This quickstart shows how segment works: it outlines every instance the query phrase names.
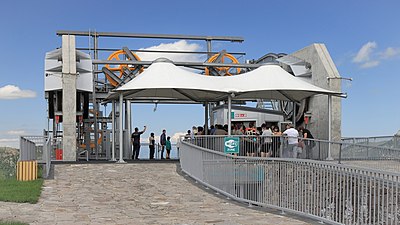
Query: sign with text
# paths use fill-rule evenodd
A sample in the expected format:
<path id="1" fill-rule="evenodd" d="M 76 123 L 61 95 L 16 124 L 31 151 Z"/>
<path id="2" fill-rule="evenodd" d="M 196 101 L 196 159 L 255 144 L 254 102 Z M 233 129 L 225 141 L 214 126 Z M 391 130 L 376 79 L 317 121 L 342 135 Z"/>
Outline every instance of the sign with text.
<path id="1" fill-rule="evenodd" d="M 225 137 L 224 140 L 224 153 L 239 153 L 239 137 Z"/>
<path id="2" fill-rule="evenodd" d="M 247 114 L 245 113 L 235 113 L 234 116 L 234 118 L 247 118 Z"/>

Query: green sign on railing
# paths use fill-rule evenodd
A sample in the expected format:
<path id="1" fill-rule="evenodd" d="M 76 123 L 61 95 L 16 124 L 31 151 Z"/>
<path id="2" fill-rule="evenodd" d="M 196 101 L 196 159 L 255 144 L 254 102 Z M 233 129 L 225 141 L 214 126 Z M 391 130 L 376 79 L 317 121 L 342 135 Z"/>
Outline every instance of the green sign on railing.
<path id="1" fill-rule="evenodd" d="M 224 140 L 224 153 L 239 153 L 239 137 L 225 137 Z"/>

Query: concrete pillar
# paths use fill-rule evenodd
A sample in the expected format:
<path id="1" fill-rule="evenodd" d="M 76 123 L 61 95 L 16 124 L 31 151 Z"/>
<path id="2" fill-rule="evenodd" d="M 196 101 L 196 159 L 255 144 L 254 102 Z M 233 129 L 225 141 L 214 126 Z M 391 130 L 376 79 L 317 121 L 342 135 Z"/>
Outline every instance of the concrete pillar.
<path id="1" fill-rule="evenodd" d="M 340 75 L 325 45 L 323 44 L 313 44 L 292 54 L 290 54 L 311 63 L 312 77 L 308 78 L 303 78 L 301 79 L 320 87 L 337 92 L 341 92 L 341 84 Z M 316 139 L 328 140 L 329 136 L 328 125 L 329 124 L 328 117 L 328 106 L 327 97 L 323 95 L 316 95 L 318 96 L 311 97 L 309 103 L 309 111 L 312 115 L 308 128 Z M 332 141 L 341 141 L 341 98 L 336 97 L 333 98 L 331 104 L 332 114 L 331 129 L 330 129 Z M 331 152 L 335 154 L 335 151 Z"/>
<path id="2" fill-rule="evenodd" d="M 62 102 L 63 126 L 63 161 L 76 161 L 76 150 L 77 146 L 76 139 L 76 79 L 77 81 L 76 61 L 75 36 L 71 35 L 62 35 L 62 94 L 63 95 Z"/>

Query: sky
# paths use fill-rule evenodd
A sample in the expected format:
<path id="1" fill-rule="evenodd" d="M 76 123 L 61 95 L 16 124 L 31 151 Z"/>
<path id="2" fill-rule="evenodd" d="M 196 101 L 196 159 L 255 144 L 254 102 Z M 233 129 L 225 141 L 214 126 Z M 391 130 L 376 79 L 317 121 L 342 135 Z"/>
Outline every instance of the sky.
<path id="1" fill-rule="evenodd" d="M 41 135 L 47 127 L 46 110 L 46 102 L 44 96 L 44 61 L 45 53 L 61 46 L 61 38 L 56 35 L 56 30 L 67 30 L 164 34 L 212 35 L 219 36 L 240 36 L 246 40 L 242 43 L 213 42 L 213 51 L 227 50 L 233 52 L 247 52 L 240 60 L 257 59 L 268 53 L 292 53 L 313 43 L 325 43 L 342 77 L 353 78 L 353 82 L 343 80 L 342 91 L 348 93 L 348 98 L 342 100 L 342 136 L 371 136 L 392 135 L 400 129 L 400 105 L 398 100 L 400 83 L 400 56 L 399 1 L 348 1 L 344 0 L 332 1 L 228 1 L 224 0 L 218 1 L 205 0 L 201 1 L 95 1 L 57 0 L 27 1 L 15 0 L 2 2 L 2 12 L 0 16 L 0 109 L 0 146 L 18 146 L 18 136 L 23 135 Z M 201 105 L 159 105 L 154 113 L 154 105 L 136 105 L 132 106 L 133 127 L 148 125 L 148 131 L 159 135 L 162 129 L 167 129 L 167 133 L 172 136 L 185 131 L 194 125 L 203 125 L 204 114 Z M 127 39 L 112 40 L 105 38 L 100 40 L 99 47 L 111 47 L 120 48 L 127 45 L 130 49 L 169 48 L 206 51 L 205 42 L 177 42 L 177 40 Z M 85 37 L 77 38 L 77 46 L 88 46 L 90 40 Z M 190 60 L 205 60 L 204 56 Z M 176 60 L 187 59 L 174 56 Z M 142 54 L 143 59 L 150 57 Z M 111 111 L 109 105 L 105 111 Z"/>

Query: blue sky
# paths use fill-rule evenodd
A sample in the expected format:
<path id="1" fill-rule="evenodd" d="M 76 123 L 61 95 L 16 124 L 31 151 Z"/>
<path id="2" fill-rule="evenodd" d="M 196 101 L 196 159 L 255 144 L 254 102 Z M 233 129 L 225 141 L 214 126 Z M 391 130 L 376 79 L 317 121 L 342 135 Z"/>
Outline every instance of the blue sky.
<path id="1" fill-rule="evenodd" d="M 19 134 L 40 134 L 47 126 L 43 78 L 45 52 L 53 50 L 61 45 L 61 39 L 55 35 L 57 30 L 87 30 L 144 33 L 242 36 L 245 40 L 243 44 L 218 42 L 212 46 L 214 51 L 222 50 L 246 52 L 245 59 L 256 59 L 269 52 L 278 52 L 291 53 L 313 43 L 325 43 L 342 77 L 352 77 L 354 82 L 343 82 L 343 91 L 348 93 L 348 98 L 343 100 L 342 136 L 361 136 L 392 135 L 400 129 L 400 105 L 397 100 L 400 84 L 400 42 L 399 15 L 400 2 L 396 1 L 211 1 L 77 1 L 73 0 L 65 1 L 50 0 L 36 1 L 15 1 L 2 2 L 2 12 L 0 16 L 0 63 L 1 67 L 0 76 L 0 145 L 14 145 Z M 172 134 L 185 131 L 193 125 L 203 124 L 203 112 L 201 106 L 173 105 L 159 105 L 157 111 L 153 112 L 154 105 L 133 105 L 133 125 L 141 127 L 148 124 L 149 131 L 159 134 L 164 127 Z M 118 42 L 106 40 L 102 42 L 105 46 L 118 48 L 127 45 L 132 49 L 149 47 L 163 43 L 175 42 L 167 40 L 160 41 L 139 39 L 129 41 L 120 38 Z M 206 50 L 204 42 L 189 42 L 198 44 L 200 50 Z M 78 44 L 87 45 L 88 39 L 80 38 Z M 16 94 L 14 99 L 6 99 L 13 90 Z"/>

